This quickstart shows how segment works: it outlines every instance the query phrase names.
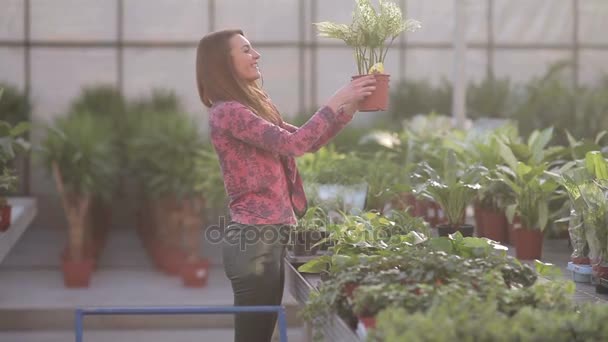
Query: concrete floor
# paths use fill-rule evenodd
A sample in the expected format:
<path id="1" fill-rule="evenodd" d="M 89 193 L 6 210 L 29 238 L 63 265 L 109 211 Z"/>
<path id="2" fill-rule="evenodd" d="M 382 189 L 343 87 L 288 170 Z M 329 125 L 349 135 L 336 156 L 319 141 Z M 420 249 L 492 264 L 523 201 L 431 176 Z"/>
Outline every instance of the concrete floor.
<path id="1" fill-rule="evenodd" d="M 214 265 L 210 271 L 208 285 L 203 288 L 184 288 L 179 278 L 165 275 L 154 268 L 148 259 L 134 231 L 124 230 L 112 231 L 99 263 L 99 268 L 93 275 L 89 289 L 68 289 L 64 288 L 59 259 L 59 254 L 65 243 L 65 232 L 61 231 L 31 227 L 24 234 L 19 242 L 0 265 L 0 341 L 31 342 L 73 341 L 74 337 L 73 328 L 73 314 L 75 308 L 89 306 L 167 306 L 232 305 L 232 289 L 221 265 Z M 106 341 L 170 341 L 174 342 L 191 341 L 232 341 L 232 317 L 228 315 L 189 315 L 185 316 L 124 316 L 86 317 L 85 322 L 85 342 Z M 285 290 L 284 303 L 288 310 L 289 331 L 290 341 L 301 341 L 302 330 L 300 322 L 296 317 L 295 299 Z"/>

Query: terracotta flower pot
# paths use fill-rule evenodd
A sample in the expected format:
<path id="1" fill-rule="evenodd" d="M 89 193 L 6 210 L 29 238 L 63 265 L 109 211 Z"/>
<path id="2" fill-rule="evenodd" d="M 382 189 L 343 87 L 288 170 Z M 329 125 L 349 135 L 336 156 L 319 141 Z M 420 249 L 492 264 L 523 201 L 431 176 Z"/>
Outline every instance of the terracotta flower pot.
<path id="1" fill-rule="evenodd" d="M 542 255 L 543 237 L 542 231 L 538 230 L 533 230 L 523 227 L 515 230 L 515 239 L 516 257 L 519 259 L 526 260 L 541 259 Z"/>
<path id="2" fill-rule="evenodd" d="M 482 209 L 480 212 L 480 223 L 483 227 L 483 236 L 495 241 L 506 244 L 509 243 L 508 230 L 509 224 L 506 215 L 502 212 L 486 209 Z"/>
<path id="3" fill-rule="evenodd" d="M 209 272 L 209 262 L 206 260 L 198 260 L 193 262 L 189 261 L 182 264 L 181 271 L 180 271 L 184 287 L 202 287 L 206 286 L 208 278 Z"/>
<path id="4" fill-rule="evenodd" d="M 354 292 L 358 287 L 359 285 L 355 283 L 348 283 L 343 287 L 343 291 L 346 297 L 352 299 L 354 298 Z"/>
<path id="5" fill-rule="evenodd" d="M 590 265 L 591 263 L 590 258 L 586 257 L 572 257 L 571 260 L 573 264 L 584 265 Z"/>
<path id="6" fill-rule="evenodd" d="M 7 231 L 10 226 L 11 220 L 11 216 L 12 208 L 9 204 L 4 206 L 0 207 L 0 231 Z"/>
<path id="7" fill-rule="evenodd" d="M 91 260 L 93 266 L 93 270 L 96 270 L 98 265 L 98 253 L 97 248 L 92 242 L 88 242 L 84 244 L 82 252 L 84 259 Z M 69 246 L 65 246 L 62 251 L 60 255 L 61 260 L 67 260 L 71 259 L 70 257 Z"/>
<path id="8" fill-rule="evenodd" d="M 514 246 L 516 242 L 516 231 L 515 227 L 518 226 L 522 226 L 518 217 L 513 218 L 513 222 L 508 224 L 507 233 L 507 238 L 508 244 L 512 245 Z"/>
<path id="9" fill-rule="evenodd" d="M 375 329 L 376 325 L 376 317 L 372 317 L 374 316 L 370 317 L 358 317 L 358 318 L 367 330 L 368 329 Z"/>
<path id="10" fill-rule="evenodd" d="M 88 258 L 86 257 L 80 260 L 73 260 L 67 257 L 62 257 L 62 267 L 64 282 L 65 287 L 72 288 L 85 288 L 90 286 L 90 279 L 93 272 L 94 266 L 94 259 L 90 257 Z"/>
<path id="11" fill-rule="evenodd" d="M 386 74 L 374 74 L 376 81 L 376 88 L 374 92 L 369 96 L 364 99 L 361 103 L 359 107 L 359 111 L 364 112 L 384 111 L 388 109 L 389 91 L 389 83 L 390 75 Z M 358 75 L 356 76 L 352 76 L 352 80 L 355 80 L 361 77 L 368 76 L 366 75 Z"/>
<path id="12" fill-rule="evenodd" d="M 476 230 L 476 235 L 479 237 L 485 237 L 484 226 L 482 222 L 482 217 L 484 209 L 480 204 L 476 202 L 473 207 L 474 207 L 474 219 Z"/>

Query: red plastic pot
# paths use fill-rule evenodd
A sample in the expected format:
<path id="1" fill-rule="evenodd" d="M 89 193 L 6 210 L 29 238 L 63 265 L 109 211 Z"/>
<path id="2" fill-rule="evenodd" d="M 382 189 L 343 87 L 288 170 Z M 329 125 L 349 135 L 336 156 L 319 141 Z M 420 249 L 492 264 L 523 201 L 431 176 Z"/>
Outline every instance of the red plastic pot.
<path id="1" fill-rule="evenodd" d="M 0 231 L 4 232 L 8 230 L 10 226 L 11 220 L 12 207 L 10 205 L 6 205 L 1 207 L 0 208 Z"/>

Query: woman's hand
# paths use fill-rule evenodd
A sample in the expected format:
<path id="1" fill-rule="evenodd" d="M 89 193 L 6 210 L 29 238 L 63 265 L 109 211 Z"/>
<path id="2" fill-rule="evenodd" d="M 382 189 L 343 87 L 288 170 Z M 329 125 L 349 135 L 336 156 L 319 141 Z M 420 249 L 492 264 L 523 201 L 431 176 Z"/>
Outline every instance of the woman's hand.
<path id="1" fill-rule="evenodd" d="M 347 114 L 352 115 L 358 110 L 359 104 L 364 98 L 370 95 L 375 89 L 376 80 L 373 75 L 369 75 L 357 79 L 344 86 L 335 93 L 328 101 L 326 105 L 330 107 L 336 114 L 339 110 L 341 106 Z"/>

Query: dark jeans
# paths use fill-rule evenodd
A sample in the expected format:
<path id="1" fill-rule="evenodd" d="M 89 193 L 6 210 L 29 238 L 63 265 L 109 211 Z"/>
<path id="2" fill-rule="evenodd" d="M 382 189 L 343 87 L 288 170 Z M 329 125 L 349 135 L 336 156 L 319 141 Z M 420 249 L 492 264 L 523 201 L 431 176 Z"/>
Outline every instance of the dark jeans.
<path id="1" fill-rule="evenodd" d="M 232 284 L 235 306 L 272 305 L 280 305 L 282 301 L 284 282 L 284 265 L 283 261 L 289 237 L 290 226 L 278 225 L 255 226 L 236 223 L 230 223 L 226 229 L 223 250 L 223 259 L 225 272 Z M 235 342 L 270 342 L 277 319 L 277 313 L 244 313 L 235 315 Z"/>

